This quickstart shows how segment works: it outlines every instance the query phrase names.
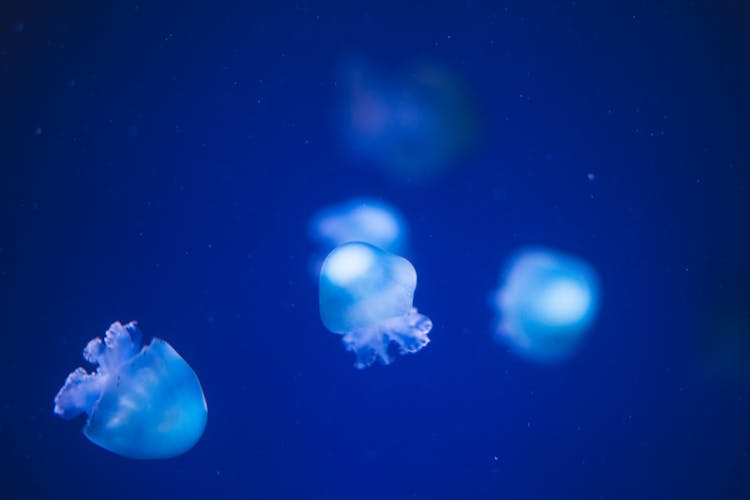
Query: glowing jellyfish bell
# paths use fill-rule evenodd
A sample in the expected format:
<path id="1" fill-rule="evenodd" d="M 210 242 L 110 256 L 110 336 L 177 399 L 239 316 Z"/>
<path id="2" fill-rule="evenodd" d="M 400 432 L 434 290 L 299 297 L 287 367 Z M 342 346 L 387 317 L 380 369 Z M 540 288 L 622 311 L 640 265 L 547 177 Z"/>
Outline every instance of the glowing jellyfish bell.
<path id="1" fill-rule="evenodd" d="M 84 413 L 89 416 L 82 432 L 92 442 L 105 449 L 128 458 L 147 459 L 174 457 L 188 451 L 201 437 L 207 421 L 207 408 L 203 392 L 197 376 L 183 358 L 165 341 L 155 338 L 147 345 L 141 346 L 142 335 L 134 322 L 123 325 L 115 321 L 106 333 L 104 341 L 97 337 L 88 343 L 83 353 L 85 360 L 98 366 L 95 373 L 87 373 L 81 366 L 71 373 L 55 398 L 55 413 L 68 420 Z"/>
<path id="2" fill-rule="evenodd" d="M 313 238 L 321 242 L 328 250 L 336 246 L 355 241 L 365 242 L 391 252 L 402 252 L 406 246 L 407 228 L 403 217 L 395 208 L 388 204 L 374 199 L 366 198 L 355 198 L 345 202 L 324 208 L 313 216 L 310 223 L 310 232 Z"/>
<path id="3" fill-rule="evenodd" d="M 599 285 L 595 271 L 585 261 L 549 249 L 535 248 L 522 251 L 510 262 L 501 285 L 495 296 L 495 305 L 498 309 L 495 336 L 498 341 L 507 345 L 524 357 L 540 361 L 556 361 L 566 358 L 575 351 L 595 318 L 599 303 Z"/>
<path id="4" fill-rule="evenodd" d="M 401 354 L 417 352 L 429 342 L 428 334 L 432 327 L 430 319 L 420 313 L 412 306 L 417 277 L 415 269 L 408 260 L 363 242 L 350 242 L 335 248 L 324 261 L 320 273 L 320 312 L 323 323 L 331 332 L 343 335 L 343 342 L 356 356 L 355 367 L 361 369 L 368 367 L 378 358 L 383 364 L 389 364 L 393 359 L 388 350 L 391 342 L 396 344 Z"/>

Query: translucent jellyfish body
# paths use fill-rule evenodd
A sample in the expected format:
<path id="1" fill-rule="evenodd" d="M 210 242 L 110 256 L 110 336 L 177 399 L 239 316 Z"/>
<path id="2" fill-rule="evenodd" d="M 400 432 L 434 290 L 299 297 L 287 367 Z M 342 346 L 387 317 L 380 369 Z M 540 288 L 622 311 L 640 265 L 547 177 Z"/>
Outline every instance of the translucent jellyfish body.
<path id="1" fill-rule="evenodd" d="M 82 353 L 88 362 L 98 365 L 96 372 L 88 374 L 81 366 L 71 373 L 55 398 L 55 413 L 68 420 L 84 413 L 89 416 L 82 432 L 88 439 L 99 446 L 112 452 L 129 458 L 146 459 L 175 457 L 189 450 L 201 437 L 207 421 L 207 408 L 203 392 L 197 376 L 183 358 L 165 341 L 155 338 L 147 345 L 141 346 L 142 336 L 134 321 L 125 325 L 115 322 L 110 326 L 103 341 L 99 338 L 92 339 Z"/>
<path id="2" fill-rule="evenodd" d="M 356 241 L 365 242 L 390 252 L 399 253 L 405 249 L 407 229 L 404 219 L 396 209 L 386 203 L 374 199 L 364 198 L 355 198 L 339 204 L 324 208 L 314 215 L 310 223 L 310 232 L 313 238 L 317 240 L 329 250 L 345 243 Z"/>
<path id="3" fill-rule="evenodd" d="M 350 60 L 342 69 L 343 106 L 340 118 L 343 135 L 352 152 L 359 157 L 374 164 L 394 177 L 408 182 L 437 176 L 450 167 L 461 165 L 460 160 L 473 146 L 476 141 L 478 122 L 474 105 L 460 79 L 452 72 L 442 66 L 421 64 L 409 68 L 401 75 L 380 75 L 364 63 Z"/>
<path id="4" fill-rule="evenodd" d="M 323 323 L 331 332 L 343 335 L 343 342 L 356 356 L 355 367 L 361 369 L 368 367 L 376 360 L 389 364 L 393 359 L 389 352 L 390 343 L 394 343 L 401 354 L 417 352 L 429 342 L 428 334 L 432 327 L 430 319 L 420 313 L 412 306 L 417 277 L 415 269 L 408 260 L 363 242 L 351 242 L 335 248 L 324 261 L 320 273 L 320 312 Z"/>
<path id="5" fill-rule="evenodd" d="M 500 342 L 508 345 L 523 357 L 539 361 L 556 361 L 564 359 L 575 351 L 596 316 L 599 302 L 599 285 L 595 271 L 584 261 L 549 249 L 533 248 L 519 252 L 510 262 L 494 301 L 498 311 L 494 337 Z"/>

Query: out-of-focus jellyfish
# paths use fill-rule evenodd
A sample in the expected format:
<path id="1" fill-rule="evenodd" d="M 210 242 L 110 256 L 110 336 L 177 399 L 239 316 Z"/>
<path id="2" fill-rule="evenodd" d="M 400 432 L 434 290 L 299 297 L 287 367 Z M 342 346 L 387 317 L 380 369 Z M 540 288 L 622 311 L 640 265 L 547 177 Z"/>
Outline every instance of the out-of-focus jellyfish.
<path id="1" fill-rule="evenodd" d="M 750 385 L 750 312 L 747 308 L 737 309 L 725 305 L 715 309 L 702 312 L 709 317 L 703 319 L 697 326 L 699 330 L 696 344 L 699 350 L 701 364 L 706 373 L 724 382 L 739 383 Z"/>
<path id="2" fill-rule="evenodd" d="M 355 198 L 345 202 L 324 208 L 317 212 L 312 218 L 309 225 L 312 238 L 320 242 L 327 252 L 332 248 L 349 242 L 358 241 L 365 242 L 391 252 L 400 253 L 406 248 L 407 230 L 405 220 L 395 208 L 386 203 L 374 199 L 364 198 Z"/>
<path id="3" fill-rule="evenodd" d="M 415 269 L 408 260 L 363 242 L 350 242 L 335 248 L 323 262 L 320 275 L 320 312 L 322 321 L 328 330 L 343 336 L 343 342 L 356 356 L 355 368 L 362 369 L 368 367 L 378 358 L 383 364 L 389 364 L 394 358 L 388 353 L 391 342 L 395 343 L 401 354 L 417 352 L 429 342 L 428 334 L 432 327 L 430 319 L 418 313 L 412 304 L 417 278 Z"/>
<path id="4" fill-rule="evenodd" d="M 343 134 L 349 147 L 356 156 L 374 164 L 398 179 L 417 180 L 436 176 L 457 163 L 472 148 L 477 136 L 477 121 L 475 109 L 462 84 L 454 74 L 440 65 L 419 65 L 404 72 L 402 76 L 391 78 L 382 78 L 362 63 L 351 62 L 343 68 L 343 107 L 341 117 Z"/>
<path id="5" fill-rule="evenodd" d="M 747 285 L 750 280 L 750 266 L 747 260 L 748 247 L 740 245 L 730 250 L 723 251 L 721 259 L 710 259 L 707 265 L 699 266 L 691 273 L 692 277 L 686 289 L 691 301 L 701 307 L 694 307 L 689 329 L 693 331 L 693 346 L 700 367 L 706 375 L 721 383 L 738 384 L 746 387 L 750 385 L 750 306 L 750 296 Z"/>
<path id="6" fill-rule="evenodd" d="M 142 347 L 142 336 L 134 321 L 125 325 L 115 321 L 106 333 L 104 341 L 96 337 L 88 343 L 83 352 L 84 359 L 98 366 L 95 373 L 88 373 L 81 367 L 70 373 L 64 385 L 55 397 L 55 413 L 68 420 L 84 413 L 89 416 L 82 432 L 88 439 L 99 446 L 112 452 L 129 458 L 146 459 L 174 457 L 188 451 L 201 437 L 207 421 L 207 408 L 203 392 L 197 376 L 183 358 L 165 341 L 155 338 L 148 344 Z"/>
<path id="7" fill-rule="evenodd" d="M 599 288 L 597 274 L 588 264 L 577 258 L 544 248 L 534 248 L 521 251 L 513 258 L 504 274 L 502 283 L 493 300 L 498 311 L 495 331 L 496 339 L 524 357 L 538 361 L 556 361 L 564 359 L 574 352 L 595 318 L 599 303 Z"/>

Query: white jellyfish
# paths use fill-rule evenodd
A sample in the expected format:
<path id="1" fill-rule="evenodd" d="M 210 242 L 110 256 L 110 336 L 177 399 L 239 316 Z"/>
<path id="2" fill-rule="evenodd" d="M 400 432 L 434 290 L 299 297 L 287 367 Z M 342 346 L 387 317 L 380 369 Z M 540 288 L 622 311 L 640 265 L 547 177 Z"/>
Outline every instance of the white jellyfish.
<path id="1" fill-rule="evenodd" d="M 430 319 L 418 313 L 412 304 L 417 278 L 415 269 L 408 260 L 363 242 L 350 242 L 335 248 L 324 261 L 320 273 L 320 312 L 322 321 L 328 330 L 343 336 L 343 342 L 356 356 L 355 368 L 362 369 L 368 367 L 378 358 L 383 364 L 389 364 L 393 359 L 388 350 L 391 342 L 396 344 L 401 354 L 417 352 L 429 342 L 428 334 L 432 327 Z"/>
<path id="2" fill-rule="evenodd" d="M 595 318 L 599 303 L 599 288 L 597 274 L 588 264 L 577 258 L 544 248 L 534 248 L 521 251 L 511 261 L 504 275 L 503 282 L 493 298 L 498 311 L 495 332 L 495 338 L 526 358 L 550 362 L 564 359 L 574 352 Z"/>
<path id="3" fill-rule="evenodd" d="M 96 337 L 88 343 L 83 352 L 85 360 L 98 366 L 95 373 L 87 373 L 81 366 L 71 373 L 55 398 L 55 413 L 68 420 L 84 413 L 89 416 L 82 432 L 90 441 L 114 453 L 130 458 L 145 459 L 174 457 L 185 452 L 195 445 L 203 433 L 207 418 L 207 405 L 197 376 L 183 358 L 165 341 L 156 338 L 141 348 L 142 336 L 134 321 L 125 325 L 115 321 L 106 333 L 104 341 Z"/>
<path id="4" fill-rule="evenodd" d="M 405 220 L 395 208 L 384 202 L 368 198 L 355 198 L 342 203 L 323 208 L 312 217 L 310 223 L 310 230 L 311 236 L 325 246 L 327 251 L 336 246 L 355 241 L 365 242 L 390 252 L 399 253 L 405 249 L 407 230 Z"/>

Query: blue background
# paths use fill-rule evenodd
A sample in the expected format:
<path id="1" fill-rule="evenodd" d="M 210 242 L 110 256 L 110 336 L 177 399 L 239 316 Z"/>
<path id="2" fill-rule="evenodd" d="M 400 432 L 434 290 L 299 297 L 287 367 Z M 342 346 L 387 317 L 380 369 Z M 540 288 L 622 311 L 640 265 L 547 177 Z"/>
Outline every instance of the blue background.
<path id="1" fill-rule="evenodd" d="M 0 10 L 0 215 L 0 319 L 2 323 L 0 427 L 1 498 L 259 498 L 329 499 L 666 498 L 747 498 L 750 494 L 750 344 L 748 147 L 750 12 L 744 2 L 580 2 L 432 3 L 271 3 L 245 6 L 208 2 L 201 6 L 97 2 L 4 5 Z M 431 344 L 418 354 L 360 372 L 352 369 L 353 357 L 319 321 L 306 224 L 315 209 L 356 195 L 378 196 L 399 206 L 411 226 L 411 259 L 420 275 L 415 304 L 434 321 Z M 199 445 L 182 457 L 165 461 L 129 461 L 91 445 L 79 432 L 83 421 L 63 422 L 52 414 L 52 399 L 68 372 L 81 363 L 80 349 L 115 320 L 139 320 L 145 335 L 166 338 L 198 373 L 209 404 L 209 424 Z M 481 140 L 460 167 L 431 182 L 397 182 L 343 154 L 334 110 L 338 97 L 337 66 L 351 55 L 365 58 L 385 72 L 399 73 L 416 61 L 439 60 L 467 82 L 482 119 Z M 601 314 L 579 354 L 559 366 L 539 366 L 518 359 L 490 339 L 493 312 L 487 300 L 507 256 L 524 244 L 543 244 L 579 255 L 599 269 L 604 293 Z"/>

